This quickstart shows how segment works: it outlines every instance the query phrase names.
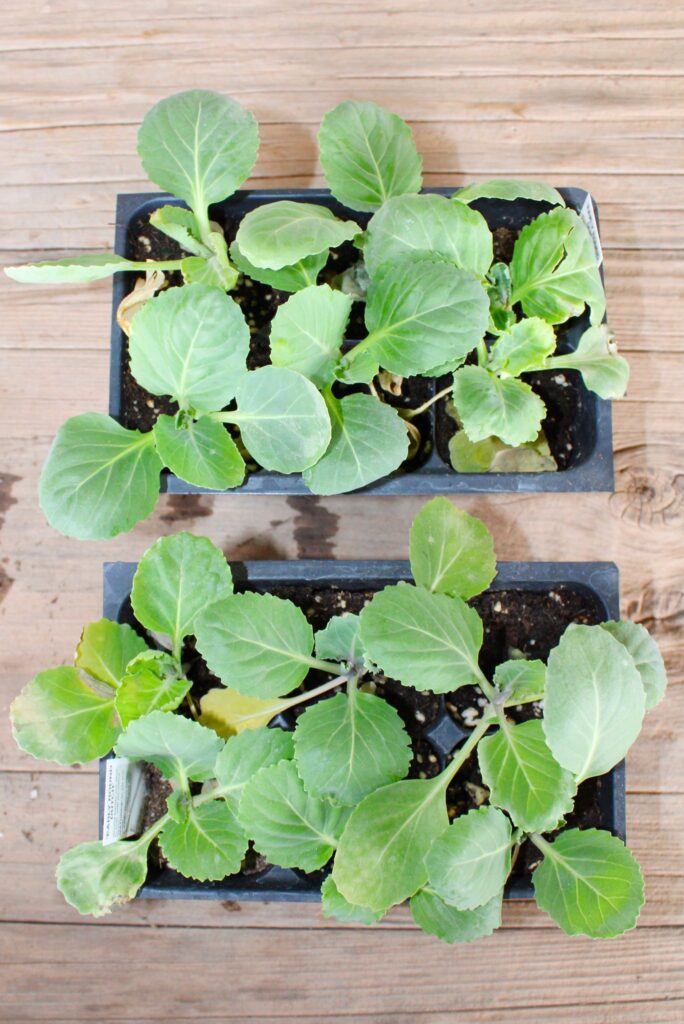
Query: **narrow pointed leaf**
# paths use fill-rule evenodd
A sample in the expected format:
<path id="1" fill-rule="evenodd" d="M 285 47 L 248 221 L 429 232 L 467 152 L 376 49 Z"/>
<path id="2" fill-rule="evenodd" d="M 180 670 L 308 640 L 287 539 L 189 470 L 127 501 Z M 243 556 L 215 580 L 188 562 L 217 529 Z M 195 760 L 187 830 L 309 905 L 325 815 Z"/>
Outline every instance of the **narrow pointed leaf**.
<path id="1" fill-rule="evenodd" d="M 333 381 L 352 304 L 352 298 L 325 285 L 313 285 L 298 292 L 279 307 L 272 321 L 270 331 L 271 364 L 296 370 L 320 388 L 325 386 Z"/>
<path id="2" fill-rule="evenodd" d="M 148 714 L 153 710 L 168 711 L 174 710 L 179 706 L 191 687 L 191 681 L 181 675 L 179 663 L 165 652 L 147 650 L 130 662 L 116 695 L 116 709 L 123 725 L 127 726 L 133 720 Z"/>
<path id="3" fill-rule="evenodd" d="M 247 834 L 253 839 L 256 849 L 271 862 L 282 867 L 297 867 L 305 871 L 313 871 L 323 866 L 331 858 L 349 811 L 307 794 L 293 761 L 282 761 L 275 765 L 262 769 L 245 786 L 239 806 L 238 817 Z"/>
<path id="4" fill-rule="evenodd" d="M 436 594 L 401 583 L 378 592 L 361 613 L 361 637 L 369 657 L 387 676 L 419 689 L 442 693 L 455 690 L 461 686 L 478 684 L 479 679 L 478 656 L 483 636 L 482 623 L 477 613 L 459 598 Z"/>
<path id="5" fill-rule="evenodd" d="M 621 840 L 607 832 L 594 829 L 583 830 L 573 829 L 560 834 L 552 844 L 546 843 L 543 848 L 544 859 L 532 875 L 536 901 L 568 935 L 582 934 L 595 938 L 611 938 L 635 927 L 644 899 L 644 883 L 638 863 Z"/>
<path id="6" fill-rule="evenodd" d="M 315 255 L 353 239 L 360 229 L 356 223 L 337 219 L 327 207 L 288 200 L 282 200 L 265 204 L 250 212 L 244 217 L 237 232 L 236 241 L 241 253 L 253 266 L 278 270 L 291 266 L 303 259 Z"/>
<path id="7" fill-rule="evenodd" d="M 456 818 L 446 831 L 435 840 L 426 857 L 429 885 L 442 899 L 461 910 L 471 910 L 489 902 L 501 892 L 510 872 L 512 835 L 509 819 L 496 807 L 484 806 Z"/>
<path id="8" fill-rule="evenodd" d="M 303 682 L 311 667 L 313 640 L 313 630 L 302 612 L 291 602 L 269 594 L 248 593 L 231 596 L 214 604 L 199 616 L 195 624 L 197 646 L 211 670 L 227 685 L 245 695 L 264 699 L 289 693 Z"/>
<path id="9" fill-rule="evenodd" d="M 149 714 L 130 723 L 116 744 L 116 753 L 133 761 L 145 761 L 154 764 L 166 778 L 175 779 L 183 783 L 187 780 L 203 781 L 212 778 L 217 755 L 223 747 L 223 742 L 212 730 L 204 728 L 196 722 L 172 712 L 153 711 Z"/>
<path id="10" fill-rule="evenodd" d="M 127 531 L 153 511 L 159 491 L 159 476 L 162 464 L 152 444 L 152 436 L 124 428 L 108 416 L 96 413 L 86 413 L 68 420 L 59 428 L 40 477 L 39 494 L 41 507 L 51 525 L 62 533 L 80 539 L 106 539 Z"/>
<path id="11" fill-rule="evenodd" d="M 437 497 L 425 504 L 416 515 L 411 528 L 409 546 L 411 570 L 416 583 L 430 591 L 468 599 L 484 591 L 496 576 L 496 562 L 491 534 L 482 522 L 457 508 L 447 498 Z"/>
<path id="12" fill-rule="evenodd" d="M 115 688 L 120 685 L 125 675 L 128 664 L 138 655 L 148 650 L 148 645 L 129 625 L 112 622 L 106 618 L 85 626 L 76 650 L 75 665 L 94 678 Z"/>
<path id="13" fill-rule="evenodd" d="M 501 925 L 502 903 L 502 894 L 497 895 L 484 905 L 472 910 L 460 910 L 448 904 L 428 887 L 418 892 L 410 901 L 410 908 L 415 923 L 425 932 L 451 944 L 456 943 L 469 943 L 492 934 Z"/>
<path id="14" fill-rule="evenodd" d="M 314 494 L 325 495 L 343 493 L 358 489 L 386 476 L 396 470 L 406 458 L 409 445 L 406 425 L 394 408 L 367 394 L 352 394 L 340 399 L 330 397 L 327 403 L 332 429 L 331 441 L 326 451 L 316 463 L 304 471 L 304 481 Z"/>
<path id="15" fill-rule="evenodd" d="M 177 426 L 175 417 L 160 414 L 153 428 L 156 448 L 165 466 L 182 479 L 196 486 L 220 490 L 241 486 L 245 475 L 245 463 L 235 443 L 223 425 L 206 417 L 191 421 L 184 426 Z"/>
<path id="16" fill-rule="evenodd" d="M 422 183 L 422 161 L 417 151 L 410 128 L 399 116 L 371 102 L 349 100 L 339 104 L 323 118 L 318 137 L 321 163 L 325 177 L 333 195 L 345 205 L 354 210 L 369 211 L 377 209 L 390 197 L 419 191 Z"/>
<path id="17" fill-rule="evenodd" d="M 169 820 L 165 825 L 159 837 L 161 850 L 169 865 L 186 877 L 202 881 L 217 881 L 238 872 L 247 848 L 247 839 L 232 807 L 223 801 L 217 800 L 196 807 L 190 806 L 187 815 L 179 821 Z"/>
<path id="18" fill-rule="evenodd" d="M 454 376 L 452 399 L 466 434 L 472 442 L 482 441 L 493 435 L 501 439 L 504 443 L 515 446 L 535 441 L 546 413 L 544 402 L 527 383 L 515 378 L 500 379 L 482 366 L 467 365 L 458 370 Z"/>
<path id="19" fill-rule="evenodd" d="M 565 202 L 561 194 L 554 188 L 543 183 L 520 180 L 491 180 L 483 182 L 472 184 L 460 189 L 452 196 L 452 200 L 456 200 L 463 203 L 470 203 L 478 199 L 489 198 L 511 201 L 518 199 L 527 199 L 546 202 L 556 205 L 565 206 Z"/>
<path id="20" fill-rule="evenodd" d="M 178 243 L 184 250 L 197 256 L 206 257 L 211 255 L 210 250 L 201 240 L 201 234 L 198 222 L 192 211 L 183 207 L 172 205 L 165 205 L 153 211 L 150 215 L 150 224 Z"/>
<path id="21" fill-rule="evenodd" d="M 508 723 L 491 736 L 481 741 L 478 748 L 478 758 L 484 784 L 490 791 L 490 802 L 508 812 L 516 825 L 525 831 L 545 831 L 555 828 L 562 817 L 572 809 L 576 785 L 571 773 L 556 762 L 546 742 L 541 721 L 532 720 L 516 725 Z"/>
<path id="22" fill-rule="evenodd" d="M 102 279 L 121 271 L 137 271 L 154 269 L 154 263 L 136 262 L 114 254 L 105 253 L 67 257 L 56 260 L 33 262 L 18 266 L 5 268 L 6 275 L 19 283 L 40 284 L 57 284 L 86 283 Z"/>

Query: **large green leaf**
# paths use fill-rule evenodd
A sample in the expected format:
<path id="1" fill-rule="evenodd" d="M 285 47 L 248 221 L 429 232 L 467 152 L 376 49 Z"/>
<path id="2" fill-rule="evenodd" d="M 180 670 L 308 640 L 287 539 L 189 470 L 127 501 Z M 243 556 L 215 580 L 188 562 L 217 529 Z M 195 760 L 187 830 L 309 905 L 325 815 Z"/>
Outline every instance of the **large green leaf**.
<path id="1" fill-rule="evenodd" d="M 503 662 L 496 666 L 493 680 L 495 685 L 503 695 L 505 703 L 508 707 L 543 699 L 545 688 L 546 665 L 540 660 L 519 658 Z"/>
<path id="2" fill-rule="evenodd" d="M 118 739 L 115 750 L 117 755 L 133 761 L 145 761 L 154 764 L 166 778 L 174 779 L 185 785 L 188 780 L 203 781 L 213 777 L 216 759 L 223 746 L 223 742 L 212 730 L 205 728 L 196 722 L 175 713 L 156 710 L 130 723 Z"/>
<path id="3" fill-rule="evenodd" d="M 304 481 L 314 494 L 326 495 L 343 493 L 358 489 L 386 476 L 398 468 L 407 456 L 409 443 L 406 425 L 395 409 L 370 395 L 357 393 L 339 399 L 329 396 L 327 402 L 332 429 L 331 441 L 326 451 L 316 463 L 304 471 Z"/>
<path id="4" fill-rule="evenodd" d="M 454 203 L 442 196 L 433 194 L 401 196 L 388 200 L 371 219 L 367 229 L 367 240 L 364 249 L 364 261 L 372 278 L 383 264 L 403 254 L 421 251 L 436 254 L 458 267 L 471 272 L 478 277 L 484 277 L 492 263 L 493 247 L 492 235 L 483 216 L 464 204 Z"/>
<path id="5" fill-rule="evenodd" d="M 320 701 L 308 708 L 298 719 L 294 739 L 298 770 L 307 791 L 313 795 L 347 805 L 354 805 L 375 789 L 403 778 L 407 773 L 412 756 L 409 737 L 397 712 L 382 698 L 359 690 L 352 686 L 347 693 L 341 693 Z"/>
<path id="6" fill-rule="evenodd" d="M 148 301 L 136 315 L 132 323 L 129 345 L 132 372 L 138 383 L 154 394 L 172 396 L 182 408 L 200 411 L 220 410 L 234 398 L 238 382 L 247 374 L 246 361 L 249 350 L 249 328 L 237 303 L 216 287 L 197 283 L 180 288 L 171 288 Z"/>
<path id="7" fill-rule="evenodd" d="M 362 211 L 376 210 L 390 197 L 419 191 L 422 183 L 422 161 L 416 149 L 410 128 L 399 116 L 369 101 L 348 101 L 339 104 L 324 116 L 318 136 L 321 163 L 325 177 L 333 195 L 341 202 L 352 209 Z"/>
<path id="8" fill-rule="evenodd" d="M 417 584 L 431 591 L 468 599 L 484 591 L 496 576 L 496 562 L 491 534 L 483 523 L 455 506 L 445 497 L 437 497 L 426 503 L 415 516 L 410 532 L 409 550 L 412 574 Z"/>
<path id="9" fill-rule="evenodd" d="M 333 917 L 344 923 L 360 923 L 366 925 L 371 925 L 383 916 L 383 911 L 373 911 L 367 908 L 350 904 L 341 894 L 337 888 L 332 875 L 328 875 L 321 885 L 322 913 L 324 917 Z"/>
<path id="10" fill-rule="evenodd" d="M 238 817 L 247 834 L 253 839 L 256 849 L 271 862 L 282 867 L 296 867 L 306 871 L 313 871 L 323 866 L 332 856 L 348 813 L 345 809 L 307 794 L 293 761 L 282 761 L 275 765 L 261 769 L 245 786 L 238 809 Z"/>
<path id="11" fill-rule="evenodd" d="M 315 649 L 317 658 L 329 659 L 354 665 L 362 662 L 364 652 L 360 637 L 360 620 L 357 614 L 345 613 L 330 619 L 326 626 L 315 633 Z"/>
<path id="12" fill-rule="evenodd" d="M 230 414 L 230 420 L 238 424 L 245 445 L 256 461 L 265 469 L 286 473 L 300 472 L 312 465 L 322 456 L 330 443 L 331 431 L 330 418 L 323 398 L 312 383 L 296 371 L 277 366 L 264 366 L 247 374 L 237 385 L 238 412 Z"/>
<path id="13" fill-rule="evenodd" d="M 174 205 L 165 205 L 158 208 L 151 213 L 149 218 L 150 224 L 158 229 L 176 241 L 185 251 L 197 256 L 206 258 L 210 256 L 211 252 L 201 239 L 201 231 L 197 219 L 190 209 Z"/>
<path id="14" fill-rule="evenodd" d="M 455 690 L 464 685 L 477 684 L 481 678 L 478 666 L 478 654 L 483 640 L 483 626 L 478 614 L 459 598 L 433 593 L 400 582 L 376 594 L 360 614 L 361 637 L 369 657 L 388 676 L 418 689 L 441 693 Z"/>
<path id="15" fill-rule="evenodd" d="M 199 881 L 220 880 L 227 876 L 238 872 L 247 847 L 247 839 L 232 807 L 223 801 L 218 800 L 195 806 L 189 805 L 187 814 L 178 821 L 169 818 L 159 837 L 161 850 L 170 866 L 185 876 Z"/>
<path id="16" fill-rule="evenodd" d="M 602 324 L 591 328 L 584 332 L 575 351 L 552 357 L 547 362 L 547 368 L 554 369 L 568 368 L 579 370 L 587 388 L 605 399 L 618 399 L 624 396 L 629 381 L 630 371 L 629 365 L 625 359 L 617 354 L 617 346 L 612 342 L 610 332 L 606 324 Z"/>
<path id="17" fill-rule="evenodd" d="M 539 720 L 531 720 L 515 725 L 507 722 L 494 734 L 481 741 L 478 748 L 478 758 L 484 784 L 490 789 L 490 803 L 507 811 L 516 825 L 526 831 L 545 831 L 557 827 L 559 820 L 572 809 L 576 785 L 571 773 L 556 762 L 545 740 L 542 724 Z"/>
<path id="18" fill-rule="evenodd" d="M 527 383 L 514 377 L 501 379 L 483 367 L 468 364 L 455 372 L 452 399 L 465 432 L 471 442 L 483 441 L 493 435 L 501 439 L 504 443 L 515 446 L 535 441 L 546 413 L 544 402 Z"/>
<path id="19" fill-rule="evenodd" d="M 426 855 L 434 840 L 446 829 L 448 822 L 442 779 L 430 780 L 404 780 L 384 787 L 368 795 L 352 812 L 339 842 L 333 870 L 333 878 L 340 893 L 350 904 L 363 906 L 375 911 L 384 911 L 410 897 L 427 882 Z"/>
<path id="20" fill-rule="evenodd" d="M 124 727 L 135 719 L 148 714 L 153 710 L 170 711 L 177 708 L 191 687 L 191 681 L 182 676 L 179 664 L 176 659 L 162 651 L 147 650 L 131 661 L 116 695 L 115 706 Z"/>
<path id="21" fill-rule="evenodd" d="M 384 368 L 400 375 L 419 374 L 468 354 L 485 334 L 488 318 L 488 299 L 484 288 L 470 273 L 422 254 L 413 255 L 405 254 L 383 265 L 369 285 L 365 313 L 369 337 L 353 349 L 345 359 L 354 362 L 362 352 L 370 350 Z"/>
<path id="22" fill-rule="evenodd" d="M 191 90 L 172 95 L 161 100 L 145 116 L 138 133 L 138 152 L 143 166 L 150 179 L 161 188 L 186 201 L 198 217 L 206 216 L 207 206 L 231 195 L 250 174 L 256 160 L 259 142 L 258 128 L 254 117 L 232 98 L 208 90 Z"/>
<path id="23" fill-rule="evenodd" d="M 544 860 L 532 875 L 536 901 L 568 935 L 582 934 L 597 938 L 611 938 L 635 927 L 644 899 L 644 884 L 639 865 L 621 840 L 607 832 L 594 829 L 583 830 L 574 829 L 563 832 L 551 843 L 543 843 Z"/>
<path id="24" fill-rule="evenodd" d="M 353 239 L 360 229 L 355 222 L 338 220 L 326 206 L 287 200 L 281 200 L 271 203 L 266 203 L 251 211 L 244 217 L 237 232 L 236 241 L 241 253 L 253 266 L 277 270 L 292 266 L 307 257 L 315 255 Z"/>
<path id="25" fill-rule="evenodd" d="M 492 934 L 501 924 L 502 902 L 502 894 L 495 895 L 487 904 L 472 910 L 460 910 L 446 903 L 431 888 L 427 887 L 415 894 L 410 902 L 411 913 L 416 924 L 425 932 L 451 944 L 459 942 L 468 943 Z"/>
<path id="26" fill-rule="evenodd" d="M 512 830 L 509 819 L 496 807 L 482 806 L 456 818 L 446 831 L 435 840 L 426 857 L 429 885 L 442 899 L 461 910 L 472 910 L 487 903 L 501 892 L 510 872 L 511 862 Z"/>
<path id="27" fill-rule="evenodd" d="M 96 679 L 116 688 L 120 685 L 126 673 L 126 669 L 130 661 L 148 649 L 147 643 L 128 625 L 114 622 L 104 618 L 85 627 L 76 650 L 75 665 Z"/>
<path id="28" fill-rule="evenodd" d="M 301 610 L 290 601 L 272 595 L 247 592 L 230 596 L 206 609 L 196 620 L 195 629 L 197 646 L 211 670 L 227 685 L 246 695 L 264 699 L 287 694 L 302 683 L 312 666 L 313 630 Z"/>
<path id="29" fill-rule="evenodd" d="M 328 259 L 329 253 L 327 249 L 311 256 L 305 257 L 290 267 L 283 267 L 278 270 L 256 267 L 243 255 L 235 241 L 231 244 L 230 253 L 232 260 L 241 272 L 256 281 L 285 292 L 295 292 L 316 284 L 318 276 Z"/>
<path id="30" fill-rule="evenodd" d="M 513 325 L 499 336 L 491 348 L 488 368 L 504 375 L 516 376 L 537 369 L 544 368 L 547 357 L 556 349 L 556 337 L 553 327 L 545 321 L 537 317 L 529 317 Z"/>
<path id="31" fill-rule="evenodd" d="M 151 839 L 143 837 L 137 840 L 120 840 L 104 846 L 101 841 L 83 843 L 69 850 L 61 857 L 56 874 L 58 887 L 67 901 L 81 914 L 99 917 L 109 913 L 114 906 L 131 901 L 146 879 L 148 866 L 148 849 Z"/>
<path id="32" fill-rule="evenodd" d="M 284 760 L 291 760 L 294 755 L 293 734 L 278 728 L 262 728 L 251 731 L 239 733 L 228 740 L 216 759 L 215 772 L 218 786 L 222 797 L 231 801 L 237 801 L 248 781 L 260 770 Z"/>
<path id="33" fill-rule="evenodd" d="M 556 205 L 565 206 L 565 201 L 559 192 L 554 188 L 543 183 L 521 180 L 492 180 L 465 186 L 453 194 L 452 199 L 464 203 L 470 203 L 478 199 L 491 198 L 512 201 L 519 199 L 528 199 L 547 202 Z"/>
<path id="34" fill-rule="evenodd" d="M 645 695 L 645 706 L 647 710 L 658 704 L 665 694 L 667 679 L 664 662 L 657 644 L 643 625 L 627 620 L 602 622 L 600 627 L 608 632 L 623 645 L 631 656 L 640 675 Z"/>
<path id="35" fill-rule="evenodd" d="M 84 763 L 107 754 L 111 749 L 120 731 L 114 705 L 114 690 L 107 696 L 101 696 L 85 683 L 76 669 L 70 666 L 62 666 L 39 673 L 23 689 L 11 704 L 10 713 L 14 738 L 21 749 L 39 759 L 54 761 L 60 764 Z"/>
<path id="36" fill-rule="evenodd" d="M 301 373 L 319 387 L 324 387 L 333 381 L 352 304 L 352 298 L 325 285 L 313 285 L 298 292 L 278 308 L 271 324 L 270 333 L 271 361 L 273 365 L 288 367 Z"/>
<path id="37" fill-rule="evenodd" d="M 147 271 L 155 268 L 155 264 L 130 260 L 114 254 L 103 253 L 81 256 L 65 257 L 57 260 L 33 262 L 18 266 L 4 268 L 7 275 L 12 279 L 21 283 L 38 284 L 55 284 L 86 283 L 105 278 L 119 271 Z M 166 264 L 158 264 L 162 270 Z"/>
<path id="38" fill-rule="evenodd" d="M 159 492 L 159 476 L 162 464 L 154 448 L 152 435 L 125 429 L 108 416 L 96 413 L 87 413 L 69 419 L 59 428 L 42 471 L 39 487 L 40 504 L 50 524 L 64 534 L 81 539 L 107 539 L 127 530 L 152 512 Z"/>
<path id="39" fill-rule="evenodd" d="M 149 630 L 169 636 L 178 655 L 182 639 L 193 634 L 197 616 L 215 602 L 233 593 L 232 574 L 223 554 L 209 539 L 184 532 L 167 537 L 161 538 L 145 552 L 134 575 L 131 596 L 132 607 L 137 620 Z"/>
<path id="40" fill-rule="evenodd" d="M 558 208 L 539 216 L 522 230 L 516 242 L 510 267 L 512 287 L 511 303 L 520 302 L 526 316 L 538 316 L 552 324 L 561 323 L 583 312 L 585 304 L 589 306 L 592 324 L 600 324 L 605 312 L 605 297 L 592 240 L 586 227 L 577 214 L 566 208 Z"/>
<path id="41" fill-rule="evenodd" d="M 645 696 L 640 673 L 630 653 L 622 643 L 602 627 L 573 624 L 566 629 L 557 647 L 552 650 L 547 663 L 544 721 L 544 731 L 550 748 L 557 761 L 576 775 L 579 780 L 606 773 L 624 757 L 640 731 L 645 709 Z"/>
<path id="42" fill-rule="evenodd" d="M 224 425 L 205 416 L 179 426 L 175 417 L 160 414 L 153 428 L 156 448 L 165 465 L 180 478 L 196 486 L 221 490 L 239 486 L 244 480 L 246 463 Z"/>

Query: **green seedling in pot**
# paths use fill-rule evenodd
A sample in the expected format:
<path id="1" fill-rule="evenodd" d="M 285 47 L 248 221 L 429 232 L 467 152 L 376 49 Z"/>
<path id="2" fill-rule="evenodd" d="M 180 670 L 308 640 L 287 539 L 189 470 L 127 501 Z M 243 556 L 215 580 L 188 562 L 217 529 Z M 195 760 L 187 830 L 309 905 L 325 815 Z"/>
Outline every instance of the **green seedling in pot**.
<path id="1" fill-rule="evenodd" d="M 206 539 L 183 534 L 160 540 L 143 556 L 134 578 L 130 603 L 139 629 L 103 620 L 85 629 L 73 664 L 38 674 L 11 705 L 14 736 L 26 752 L 64 764 L 108 754 L 154 765 L 173 786 L 166 811 L 143 835 L 110 843 L 86 842 L 63 855 L 57 872 L 59 888 L 80 913 L 99 915 L 134 896 L 146 878 L 148 847 L 156 840 L 170 866 L 191 879 L 218 880 L 239 871 L 250 842 L 271 864 L 308 871 L 331 868 L 322 885 L 323 914 L 370 925 L 406 899 L 420 928 L 449 942 L 470 941 L 490 933 L 500 924 L 504 888 L 522 843 L 533 843 L 540 858 L 532 877 L 537 902 L 565 932 L 606 939 L 634 927 L 644 898 L 640 868 L 620 839 L 600 829 L 566 827 L 579 785 L 619 764 L 639 734 L 645 713 L 663 697 L 667 680 L 658 648 L 643 627 L 625 620 L 568 627 L 546 662 L 521 658 L 503 661 L 487 676 L 479 665 L 484 623 L 467 601 L 487 588 L 497 573 L 491 536 L 482 523 L 438 497 L 421 508 L 410 531 L 410 559 L 414 582 L 392 585 L 375 594 L 360 613 L 335 616 L 316 634 L 296 605 L 268 593 L 236 593 L 223 554 Z M 472 685 L 482 692 L 481 711 L 467 738 L 434 778 L 407 778 L 412 755 L 409 736 L 397 711 L 369 685 L 379 672 L 417 690 L 441 695 Z M 446 789 L 465 763 L 476 756 L 483 782 L 480 806 L 449 821 Z M 190 637 L 220 685 L 194 699 L 183 646 Z M 302 704 L 293 732 L 277 727 L 276 717 Z M 515 709 L 534 702 L 541 716 L 516 722 Z"/>

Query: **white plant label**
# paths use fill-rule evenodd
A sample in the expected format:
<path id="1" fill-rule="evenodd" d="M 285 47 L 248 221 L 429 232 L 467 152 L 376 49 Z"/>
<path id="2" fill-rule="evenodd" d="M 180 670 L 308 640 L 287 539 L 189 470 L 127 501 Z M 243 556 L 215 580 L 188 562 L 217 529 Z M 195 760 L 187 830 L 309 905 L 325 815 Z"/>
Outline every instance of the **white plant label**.
<path id="1" fill-rule="evenodd" d="M 578 214 L 587 228 L 591 237 L 595 252 L 597 266 L 600 267 L 603 259 L 601 243 L 591 195 L 587 194 L 586 198 Z"/>
<path id="2" fill-rule="evenodd" d="M 140 831 L 145 809 L 147 790 L 143 768 L 139 763 L 134 763 L 123 757 L 112 757 L 105 762 L 105 787 L 102 838 L 103 845 L 108 845 L 120 839 L 135 835 Z"/>

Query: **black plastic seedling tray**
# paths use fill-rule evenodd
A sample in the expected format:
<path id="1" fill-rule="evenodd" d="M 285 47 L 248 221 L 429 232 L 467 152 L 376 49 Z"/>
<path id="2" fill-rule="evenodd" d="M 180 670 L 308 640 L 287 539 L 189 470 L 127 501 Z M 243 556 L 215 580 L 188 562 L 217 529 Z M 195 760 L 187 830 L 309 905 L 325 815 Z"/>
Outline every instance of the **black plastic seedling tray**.
<path id="1" fill-rule="evenodd" d="M 298 585 L 320 589 L 328 586 L 351 591 L 375 591 L 401 580 L 412 579 L 408 561 L 340 561 L 302 560 L 298 561 L 260 561 L 231 564 L 236 588 L 263 592 L 286 586 Z M 230 876 L 219 882 L 198 882 L 183 877 L 168 867 L 149 876 L 139 895 L 148 898 L 190 898 L 194 899 L 315 901 L 320 898 L 320 886 L 325 870 L 312 874 L 272 866 L 259 874 Z M 498 564 L 498 575 L 489 589 L 546 591 L 562 585 L 592 597 L 601 621 L 619 618 L 619 579 L 617 566 L 606 562 L 583 563 L 511 562 Z M 133 622 L 130 598 L 135 563 L 105 563 L 103 615 L 115 621 Z M 599 795 L 601 827 L 625 840 L 625 764 L 620 764 L 603 777 Z M 426 735 L 442 767 L 448 754 L 463 742 L 470 730 L 456 724 L 446 710 L 442 696 L 441 713 Z M 513 881 L 506 890 L 507 898 L 528 899 L 533 897 L 531 878 L 527 876 Z M 106 758 L 100 761 L 100 836 L 102 832 Z"/>
<path id="2" fill-rule="evenodd" d="M 401 470 L 355 493 L 399 495 L 422 495 L 474 492 L 569 492 L 612 491 L 614 487 L 611 413 L 610 404 L 585 388 L 577 374 L 579 394 L 578 414 L 572 429 L 572 454 L 568 468 L 552 473 L 456 473 L 439 455 L 436 443 L 435 407 L 430 408 L 430 453 L 421 466 L 408 470 Z M 211 217 L 225 226 L 239 222 L 248 212 L 263 204 L 283 199 L 291 199 L 321 204 L 331 209 L 336 215 L 353 219 L 365 226 L 370 215 L 356 213 L 344 207 L 333 198 L 328 190 L 317 189 L 303 190 L 244 190 L 211 208 Z M 116 311 L 121 301 L 132 287 L 133 275 L 119 274 L 114 276 L 110 362 L 110 415 L 120 421 L 122 413 L 122 378 L 126 356 L 125 337 L 116 321 Z M 165 204 L 186 205 L 165 193 L 119 194 L 116 213 L 115 252 L 130 257 L 129 244 L 131 224 Z M 492 230 L 503 226 L 517 231 L 541 212 L 551 208 L 549 204 L 526 200 L 479 200 L 474 205 L 486 218 Z M 310 493 L 299 474 L 287 475 L 261 470 L 250 474 L 235 493 L 301 495 Z M 559 351 L 566 351 L 575 348 L 589 321 L 586 311 L 582 316 L 567 323 L 559 332 Z M 196 493 L 208 490 L 187 483 L 165 470 L 162 475 L 161 490 L 173 493 Z M 580 212 L 589 195 L 584 189 L 568 187 L 559 189 L 569 207 Z M 457 189 L 452 188 L 431 188 L 423 191 L 449 196 Z M 591 202 L 598 227 L 598 211 L 592 198 Z M 429 386 L 434 389 L 439 383 L 432 380 Z"/>

